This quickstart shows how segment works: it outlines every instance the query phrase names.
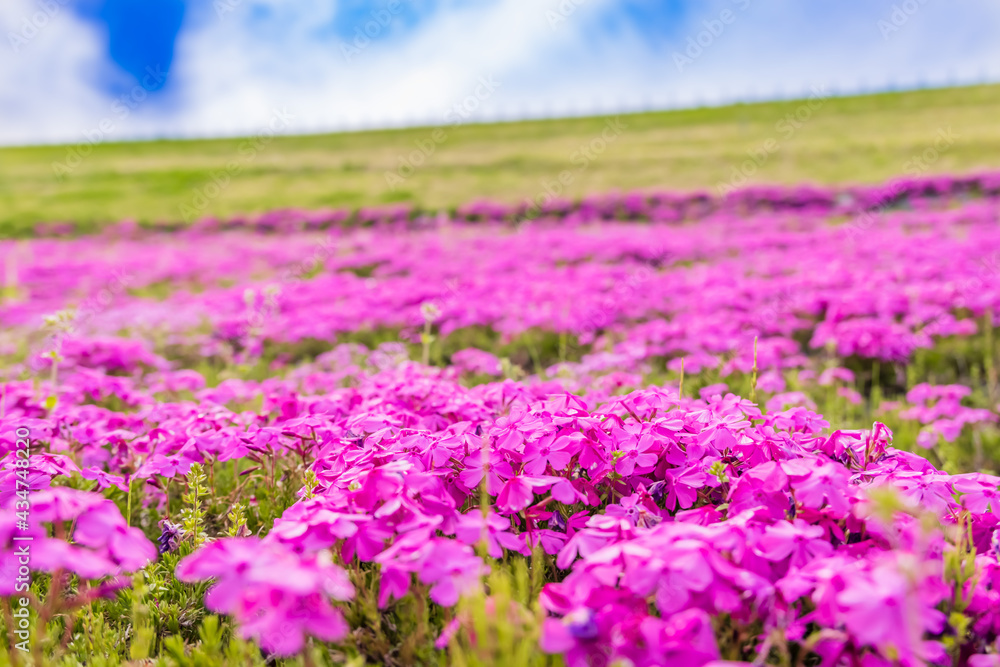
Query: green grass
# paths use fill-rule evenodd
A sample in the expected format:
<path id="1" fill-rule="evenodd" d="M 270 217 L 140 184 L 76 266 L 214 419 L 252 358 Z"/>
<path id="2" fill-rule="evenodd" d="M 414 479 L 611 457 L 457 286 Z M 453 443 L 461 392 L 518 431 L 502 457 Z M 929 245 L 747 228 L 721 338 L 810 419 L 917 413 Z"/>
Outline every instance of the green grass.
<path id="1" fill-rule="evenodd" d="M 583 169 L 578 150 L 599 136 L 608 118 L 583 118 L 444 127 L 445 138 L 420 168 L 394 189 L 387 184 L 385 173 L 398 167 L 400 157 L 416 150 L 416 142 L 432 142 L 433 127 L 276 138 L 250 156 L 244 139 L 115 143 L 96 146 L 70 173 L 58 178 L 52 163 L 65 163 L 71 146 L 0 148 L 0 234 L 24 234 L 40 221 L 74 220 L 86 227 L 130 217 L 145 222 L 182 220 L 184 205 L 193 208 L 197 192 L 212 184 L 212 175 L 236 160 L 241 170 L 202 210 L 220 216 L 291 206 L 314 208 L 409 202 L 428 209 L 452 207 L 480 196 L 510 203 L 543 193 L 543 182 L 555 183 L 563 171 L 573 178 L 564 193 L 572 198 L 600 190 L 645 188 L 717 188 L 747 156 L 773 138 L 778 146 L 750 179 L 750 183 L 814 183 L 877 182 L 921 167 L 910 161 L 935 144 L 939 130 L 950 128 L 957 136 L 953 144 L 927 165 L 925 173 L 964 172 L 1000 166 L 1000 85 L 994 85 L 826 99 L 791 136 L 781 120 L 803 106 L 801 102 L 775 102 L 622 116 L 624 131 Z"/>

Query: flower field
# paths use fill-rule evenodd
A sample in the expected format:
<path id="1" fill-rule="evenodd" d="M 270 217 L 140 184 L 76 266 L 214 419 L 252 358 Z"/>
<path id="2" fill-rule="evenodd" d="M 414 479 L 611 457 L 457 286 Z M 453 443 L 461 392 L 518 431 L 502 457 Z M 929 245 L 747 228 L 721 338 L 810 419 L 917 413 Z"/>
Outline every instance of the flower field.
<path id="1" fill-rule="evenodd" d="M 1000 174 L 898 180 L 878 187 L 743 188 L 720 198 L 702 192 L 612 193 L 531 208 L 478 201 L 437 216 L 399 206 L 357 210 L 284 210 L 157 231 L 124 223 L 87 237 L 50 224 L 29 241 L 0 241 L 0 381 L 0 587 L 4 665 L 609 665 L 952 666 L 1000 667 L 1000 442 L 996 331 L 1000 316 Z"/>

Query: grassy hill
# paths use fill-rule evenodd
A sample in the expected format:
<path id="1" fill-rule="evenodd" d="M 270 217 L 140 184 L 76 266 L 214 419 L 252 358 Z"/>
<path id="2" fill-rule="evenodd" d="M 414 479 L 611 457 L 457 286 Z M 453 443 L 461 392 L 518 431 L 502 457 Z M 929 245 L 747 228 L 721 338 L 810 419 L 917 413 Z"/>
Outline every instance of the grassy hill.
<path id="1" fill-rule="evenodd" d="M 741 165 L 750 183 L 814 182 L 819 183 L 874 182 L 903 173 L 963 172 L 1000 166 L 1000 84 L 852 97 L 803 100 L 603 117 L 284 137 L 268 141 L 249 139 L 112 143 L 91 147 L 53 146 L 0 149 L 0 235 L 23 234 L 39 221 L 74 220 L 89 226 L 129 217 L 140 221 L 177 220 L 196 214 L 226 215 L 289 206 L 314 208 L 409 202 L 428 208 L 450 207 L 481 196 L 507 202 L 540 195 L 547 187 L 571 197 L 617 188 L 717 189 L 721 183 L 742 182 Z"/>

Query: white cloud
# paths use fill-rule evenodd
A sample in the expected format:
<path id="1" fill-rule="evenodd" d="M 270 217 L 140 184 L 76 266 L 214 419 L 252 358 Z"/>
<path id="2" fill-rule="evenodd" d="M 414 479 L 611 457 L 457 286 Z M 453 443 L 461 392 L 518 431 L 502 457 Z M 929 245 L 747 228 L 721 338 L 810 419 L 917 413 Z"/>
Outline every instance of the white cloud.
<path id="1" fill-rule="evenodd" d="M 0 143 L 11 144 L 58 140 L 69 141 L 83 140 L 73 128 L 85 129 L 88 118 L 97 121 L 109 110 L 110 101 L 96 91 L 91 76 L 100 69 L 103 58 L 98 36 L 79 22 L 68 8 L 57 2 L 49 3 L 49 10 L 43 10 L 38 3 L 27 0 L 5 0 L 0 6 L 0 54 L 0 111 L 4 120 L 0 127 Z"/>
<path id="2" fill-rule="evenodd" d="M 413 29 L 373 41 L 348 61 L 337 38 L 319 36 L 336 13 L 336 0 L 226 0 L 234 9 L 219 17 L 209 2 L 191 16 L 178 42 L 170 92 L 162 99 L 150 99 L 116 124 L 114 138 L 153 136 L 200 136 L 249 133 L 265 126 L 278 108 L 294 114 L 291 132 L 443 122 L 448 109 L 473 93 L 481 76 L 499 81 L 500 88 L 479 104 L 471 118 L 572 114 L 617 107 L 672 106 L 801 92 L 820 82 L 847 91 L 866 86 L 937 84 L 986 76 L 1000 80 L 1000 42 L 992 38 L 1000 27 L 1000 7 L 989 0 L 967 0 L 958 11 L 953 3 L 928 0 L 886 40 L 877 22 L 890 15 L 892 2 L 849 0 L 712 0 L 701 3 L 674 32 L 681 37 L 657 43 L 643 27 L 619 22 L 614 34 L 602 30 L 604 13 L 618 9 L 615 0 L 586 0 L 553 27 L 551 19 L 568 0 L 494 0 L 488 3 L 456 3 L 426 17 Z M 0 129 L 0 142 L 77 141 L 109 113 L 113 100 L 97 92 L 91 80 L 103 65 L 103 45 L 97 32 L 62 9 L 16 58 L 0 58 L 0 109 L 8 123 Z M 736 18 L 679 72 L 672 55 L 705 28 L 703 21 L 716 19 L 727 8 Z M 0 20 L 5 34 L 37 6 L 28 0 L 4 0 Z M 261 10 L 270 12 L 270 20 L 260 20 Z"/>
<path id="3" fill-rule="evenodd" d="M 321 41 L 308 39 L 316 24 L 299 24 L 296 34 L 281 42 L 259 41 L 246 30 L 234 29 L 235 14 L 185 36 L 179 47 L 179 77 L 187 82 L 185 89 L 188 121 L 224 132 L 240 132 L 258 125 L 271 113 L 271 107 L 287 107 L 297 115 L 300 129 L 442 121 L 447 110 L 473 92 L 482 76 L 499 80 L 501 89 L 475 112 L 481 118 L 499 105 L 523 102 L 523 85 L 508 75 L 538 68 L 562 69 L 563 65 L 546 56 L 559 49 L 578 50 L 573 29 L 553 30 L 545 16 L 546 7 L 558 5 L 534 0 L 501 0 L 488 6 L 460 7 L 426 18 L 416 30 L 394 41 L 374 40 L 347 61 L 339 40 Z M 590 0 L 576 12 L 581 16 L 599 9 L 607 0 Z"/>

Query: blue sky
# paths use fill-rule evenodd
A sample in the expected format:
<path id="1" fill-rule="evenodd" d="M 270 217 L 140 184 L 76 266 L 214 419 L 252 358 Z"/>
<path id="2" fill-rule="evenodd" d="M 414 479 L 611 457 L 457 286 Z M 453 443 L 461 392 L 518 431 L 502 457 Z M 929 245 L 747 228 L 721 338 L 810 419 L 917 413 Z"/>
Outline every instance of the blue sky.
<path id="1" fill-rule="evenodd" d="M 1000 79 L 1000 4 L 991 0 L 437 0 L 4 0 L 0 9 L 0 115 L 0 143 L 72 142 L 150 137 L 199 137 L 249 133 L 277 123 L 283 132 L 305 132 L 675 107 L 799 95 L 818 85 L 833 93 Z"/>

